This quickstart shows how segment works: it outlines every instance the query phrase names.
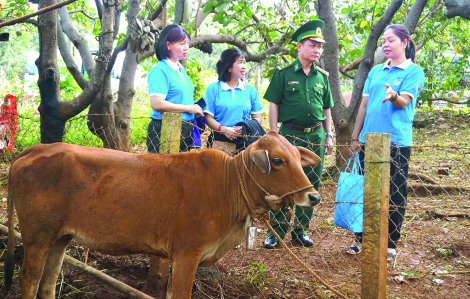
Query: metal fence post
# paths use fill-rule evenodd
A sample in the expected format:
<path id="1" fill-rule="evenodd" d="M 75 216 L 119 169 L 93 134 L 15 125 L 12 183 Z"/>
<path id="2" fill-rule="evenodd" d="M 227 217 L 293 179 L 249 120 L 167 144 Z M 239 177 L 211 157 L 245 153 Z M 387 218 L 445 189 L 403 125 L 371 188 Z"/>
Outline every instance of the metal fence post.
<path id="1" fill-rule="evenodd" d="M 390 134 L 372 133 L 366 134 L 364 181 L 364 210 L 363 233 L 363 254 L 361 270 L 362 271 L 361 288 L 361 298 L 366 299 L 386 299 L 387 271 L 388 224 L 389 214 L 390 163 Z"/>
<path id="2" fill-rule="evenodd" d="M 167 112 L 163 114 L 159 154 L 166 154 L 179 153 L 180 147 L 182 118 L 181 117 L 181 113 L 169 113 Z M 150 264 L 148 278 L 149 282 L 153 282 L 156 283 L 154 290 L 157 294 L 157 298 L 164 298 L 165 296 L 162 292 L 165 288 L 168 282 L 169 274 L 170 261 L 166 259 L 161 258 L 151 255 L 150 258 Z"/>

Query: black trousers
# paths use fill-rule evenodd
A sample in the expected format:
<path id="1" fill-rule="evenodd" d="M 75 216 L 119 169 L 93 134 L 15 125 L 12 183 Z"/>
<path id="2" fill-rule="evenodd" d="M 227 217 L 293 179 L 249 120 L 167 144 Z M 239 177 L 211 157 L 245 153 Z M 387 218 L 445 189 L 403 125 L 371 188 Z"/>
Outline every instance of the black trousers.
<path id="1" fill-rule="evenodd" d="M 390 154 L 391 158 L 390 173 L 390 190 L 389 213 L 389 235 L 388 248 L 396 248 L 397 243 L 401 235 L 401 228 L 404 221 L 407 199 L 407 187 L 408 169 L 411 152 L 411 147 L 402 147 L 392 146 Z M 362 169 L 364 169 L 365 147 L 362 145 L 359 156 Z M 356 234 L 356 237 L 359 242 L 362 242 L 362 234 Z"/>
<path id="2" fill-rule="evenodd" d="M 152 119 L 148 126 L 147 144 L 148 152 L 151 153 L 159 153 L 161 136 L 162 121 L 158 120 Z M 192 139 L 192 134 L 193 126 L 186 122 L 183 122 L 181 129 L 180 152 L 185 152 L 189 151 L 191 145 Z"/>

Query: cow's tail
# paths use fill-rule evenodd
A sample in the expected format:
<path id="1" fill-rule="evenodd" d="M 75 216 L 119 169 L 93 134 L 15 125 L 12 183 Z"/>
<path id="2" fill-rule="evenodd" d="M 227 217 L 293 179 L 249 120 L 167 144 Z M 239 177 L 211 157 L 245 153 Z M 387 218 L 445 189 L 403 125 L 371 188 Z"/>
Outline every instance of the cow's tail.
<path id="1" fill-rule="evenodd" d="M 8 184 L 8 239 L 7 252 L 5 261 L 4 266 L 4 285 L 5 293 L 8 293 L 11 287 L 13 281 L 14 267 L 15 269 L 14 252 L 15 239 L 14 228 L 14 210 L 13 197 L 11 183 L 11 171 L 13 165 L 10 169 Z"/>

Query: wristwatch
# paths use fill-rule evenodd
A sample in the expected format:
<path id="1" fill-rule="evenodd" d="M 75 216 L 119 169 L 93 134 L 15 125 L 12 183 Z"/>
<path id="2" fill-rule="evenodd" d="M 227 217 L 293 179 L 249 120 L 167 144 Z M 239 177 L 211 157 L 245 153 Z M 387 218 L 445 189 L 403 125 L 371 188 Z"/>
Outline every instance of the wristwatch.
<path id="1" fill-rule="evenodd" d="M 333 133 L 329 132 L 326 132 L 326 136 L 330 136 L 333 140 Z"/>

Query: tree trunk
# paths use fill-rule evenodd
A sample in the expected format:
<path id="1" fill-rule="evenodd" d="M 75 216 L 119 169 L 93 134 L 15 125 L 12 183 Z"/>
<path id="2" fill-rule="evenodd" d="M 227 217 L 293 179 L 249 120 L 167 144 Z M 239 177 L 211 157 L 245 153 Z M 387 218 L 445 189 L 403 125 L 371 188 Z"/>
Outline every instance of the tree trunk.
<path id="1" fill-rule="evenodd" d="M 52 143 L 62 141 L 65 125 L 65 121 L 61 116 L 58 109 L 60 105 L 60 79 L 57 61 L 57 11 L 54 10 L 38 16 L 38 26 L 40 46 L 40 56 L 36 62 L 39 72 L 38 86 L 40 90 L 41 102 L 39 109 L 41 121 L 41 143 Z M 43 0 L 39 2 L 39 9 L 55 4 L 53 0 Z"/>
<path id="2" fill-rule="evenodd" d="M 108 69 L 106 80 L 99 94 L 90 107 L 88 118 L 88 126 L 90 131 L 100 138 L 103 142 L 104 147 L 125 151 L 130 151 L 130 145 L 129 141 L 130 131 L 130 115 L 135 93 L 134 84 L 134 80 L 138 64 L 137 54 L 130 50 L 135 48 L 131 44 L 139 41 L 131 40 L 126 50 L 126 53 L 122 68 L 117 98 L 115 102 L 111 88 L 111 69 Z M 133 21 L 139 14 L 141 2 L 140 0 L 130 1 L 127 14 L 128 26 L 127 35 L 130 36 L 132 31 Z"/>
<path id="3" fill-rule="evenodd" d="M 334 102 L 334 106 L 331 110 L 333 122 L 335 128 L 336 138 L 336 144 L 343 145 L 348 143 L 351 132 L 347 122 L 349 118 L 341 89 L 339 66 L 339 44 L 337 34 L 337 25 L 333 9 L 330 0 L 320 0 L 319 3 L 318 13 L 320 18 L 325 22 L 325 30 L 324 35 L 326 40 L 324 52 L 325 61 L 325 65 L 330 74 L 329 77 L 330 86 Z M 349 157 L 349 151 L 347 147 L 336 147 L 336 163 L 337 169 L 343 169 L 345 165 L 347 157 Z"/>
<path id="4" fill-rule="evenodd" d="M 90 81 L 86 83 L 86 87 L 82 84 L 83 92 L 77 98 L 64 102 L 61 101 L 60 92 L 60 75 L 57 62 L 58 32 L 58 23 L 57 9 L 38 16 L 38 29 L 40 40 L 40 54 L 39 58 L 36 62 L 39 72 L 38 86 L 39 86 L 41 98 L 41 103 L 38 109 L 41 117 L 41 142 L 46 143 L 61 142 L 65 131 L 65 124 L 67 120 L 83 111 L 93 100 L 100 89 L 106 71 L 107 59 L 110 55 L 113 38 L 106 34 L 103 35 L 103 45 L 97 58 L 98 62 L 89 66 Z M 112 31 L 113 25 L 113 19 L 109 17 L 114 14 L 114 7 L 106 8 L 108 15 L 102 19 L 102 32 L 108 32 Z M 41 0 L 39 3 L 39 9 L 53 4 L 54 0 Z M 68 48 L 62 46 L 61 49 L 67 57 Z M 65 25 L 64 32 L 68 25 L 65 21 Z M 66 15 L 61 19 L 66 21 Z"/>

